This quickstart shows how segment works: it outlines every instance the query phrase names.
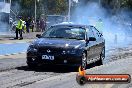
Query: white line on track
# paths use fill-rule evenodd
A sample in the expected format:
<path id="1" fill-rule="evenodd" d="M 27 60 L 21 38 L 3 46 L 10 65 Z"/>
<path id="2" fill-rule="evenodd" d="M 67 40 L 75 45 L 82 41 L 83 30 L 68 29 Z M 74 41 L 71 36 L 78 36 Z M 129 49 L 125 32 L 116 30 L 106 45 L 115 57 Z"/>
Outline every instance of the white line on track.
<path id="1" fill-rule="evenodd" d="M 13 55 L 26 53 L 26 51 L 24 52 L 14 53 L 10 54 L 0 55 L 0 57 L 4 56 L 8 56 Z"/>
<path id="2" fill-rule="evenodd" d="M 19 43 L 17 44 L 22 43 L 30 43 L 28 42 L 13 42 L 11 43 L 0 43 L 1 44 L 16 44 Z"/>

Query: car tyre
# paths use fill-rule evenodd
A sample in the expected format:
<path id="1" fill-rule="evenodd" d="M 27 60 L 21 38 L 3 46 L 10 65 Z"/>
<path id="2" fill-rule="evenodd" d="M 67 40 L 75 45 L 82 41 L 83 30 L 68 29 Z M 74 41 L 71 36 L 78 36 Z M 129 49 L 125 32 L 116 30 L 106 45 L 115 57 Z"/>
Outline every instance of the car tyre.
<path id="1" fill-rule="evenodd" d="M 82 68 L 85 69 L 87 68 L 87 58 L 85 53 L 83 53 L 82 58 Z"/>
<path id="2" fill-rule="evenodd" d="M 100 53 L 100 58 L 98 62 L 97 61 L 97 65 L 103 65 L 103 61 L 105 57 L 105 48 L 103 48 L 101 54 Z"/>

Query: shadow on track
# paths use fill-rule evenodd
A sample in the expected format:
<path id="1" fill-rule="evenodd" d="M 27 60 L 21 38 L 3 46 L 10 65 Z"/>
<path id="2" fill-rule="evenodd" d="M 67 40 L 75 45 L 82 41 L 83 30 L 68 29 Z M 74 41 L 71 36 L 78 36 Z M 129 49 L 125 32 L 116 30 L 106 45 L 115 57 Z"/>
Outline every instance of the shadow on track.
<path id="1" fill-rule="evenodd" d="M 29 71 L 42 72 L 49 72 L 62 73 L 76 72 L 78 72 L 78 68 L 80 67 L 77 67 L 73 66 L 75 67 L 69 66 L 53 66 L 41 65 L 43 66 L 39 66 L 37 67 L 32 69 L 27 66 L 23 66 L 15 68 L 15 69 L 20 70 Z M 89 68 L 95 67 L 93 64 L 91 64 L 87 66 L 87 69 L 91 69 Z"/>
<path id="2" fill-rule="evenodd" d="M 62 66 L 39 66 L 33 69 L 32 69 L 27 66 L 23 66 L 15 68 L 18 70 L 30 71 L 41 72 L 49 72 L 62 73 L 76 72 L 78 71 L 78 67 Z"/>

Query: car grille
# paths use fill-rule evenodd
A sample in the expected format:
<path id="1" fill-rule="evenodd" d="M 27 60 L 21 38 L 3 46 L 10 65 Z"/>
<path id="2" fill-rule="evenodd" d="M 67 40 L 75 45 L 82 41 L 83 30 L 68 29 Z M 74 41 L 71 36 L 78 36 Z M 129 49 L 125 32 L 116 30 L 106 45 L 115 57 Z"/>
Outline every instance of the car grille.
<path id="1" fill-rule="evenodd" d="M 55 53 L 53 54 L 58 53 L 62 53 L 63 51 L 63 49 L 61 48 L 57 48 L 45 47 L 40 47 L 38 50 L 39 53 L 47 53 L 51 54 Z"/>

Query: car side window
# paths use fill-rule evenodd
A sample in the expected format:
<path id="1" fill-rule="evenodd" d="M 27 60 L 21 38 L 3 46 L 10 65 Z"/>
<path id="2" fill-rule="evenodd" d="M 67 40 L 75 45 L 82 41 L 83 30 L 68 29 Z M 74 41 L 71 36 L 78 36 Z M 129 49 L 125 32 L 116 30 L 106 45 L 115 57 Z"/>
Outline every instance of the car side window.
<path id="1" fill-rule="evenodd" d="M 89 37 L 95 37 L 93 32 L 90 26 L 87 30 L 87 37 L 89 40 Z M 96 43 L 96 41 L 89 41 L 88 46 L 91 47 L 89 46 L 94 46 Z"/>
<path id="2" fill-rule="evenodd" d="M 93 33 L 94 31 L 94 35 L 96 38 L 100 38 L 102 35 L 96 28 L 92 26 L 92 28 L 91 26 Z"/>
<path id="3" fill-rule="evenodd" d="M 88 29 L 87 36 L 90 37 L 95 37 L 93 32 L 90 26 Z"/>

